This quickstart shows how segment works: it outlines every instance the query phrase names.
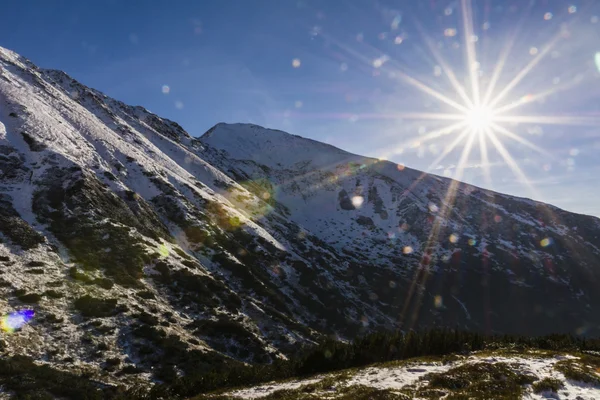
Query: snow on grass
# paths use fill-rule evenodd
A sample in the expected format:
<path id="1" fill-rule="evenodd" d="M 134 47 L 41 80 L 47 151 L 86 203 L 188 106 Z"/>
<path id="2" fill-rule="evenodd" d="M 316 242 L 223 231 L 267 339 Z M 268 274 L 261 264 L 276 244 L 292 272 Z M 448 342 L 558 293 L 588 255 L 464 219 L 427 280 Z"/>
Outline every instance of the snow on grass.
<path id="1" fill-rule="evenodd" d="M 525 391 L 523 399 L 573 399 L 584 400 L 600 398 L 600 388 L 581 382 L 567 380 L 564 375 L 555 369 L 557 363 L 564 360 L 574 360 L 578 358 L 571 355 L 548 355 L 532 353 L 521 356 L 484 355 L 476 354 L 456 361 L 443 363 L 434 361 L 426 361 L 418 359 L 371 366 L 357 371 L 349 370 L 327 375 L 320 375 L 309 379 L 280 382 L 273 382 L 258 386 L 232 391 L 228 395 L 245 399 L 255 399 L 265 397 L 281 390 L 291 390 L 300 389 L 306 386 L 339 378 L 334 391 L 328 394 L 328 398 L 335 398 L 335 391 L 356 386 L 363 386 L 383 390 L 399 391 L 408 386 L 422 387 L 427 384 L 426 375 L 430 373 L 444 373 L 463 365 L 479 363 L 504 363 L 515 367 L 518 374 L 533 375 L 540 381 L 546 378 L 558 379 L 565 386 L 556 393 L 549 390 L 535 394 L 532 385 L 525 386 Z"/>
<path id="2" fill-rule="evenodd" d="M 574 359 L 578 358 L 568 355 L 560 355 L 550 358 L 514 358 L 508 359 L 512 362 L 517 362 L 523 365 L 523 371 L 529 371 L 540 379 L 549 378 L 557 379 L 563 383 L 564 387 L 556 393 L 551 393 L 549 390 L 541 393 L 530 393 L 526 394 L 525 399 L 546 399 L 550 398 L 561 399 L 571 398 L 580 399 L 596 399 L 600 398 L 600 388 L 594 386 L 583 382 L 579 382 L 567 379 L 563 374 L 555 369 L 555 365 L 560 361 L 568 359 Z"/>
<path id="3" fill-rule="evenodd" d="M 340 380 L 340 387 L 350 387 L 359 385 L 381 389 L 390 389 L 395 390 L 414 383 L 427 374 L 437 372 L 444 372 L 450 369 L 454 365 L 450 364 L 444 365 L 440 363 L 430 362 L 432 363 L 412 363 L 399 366 L 391 366 L 379 367 L 375 366 L 360 370 L 349 377 L 347 381 Z M 245 399 L 253 399 L 265 397 L 275 392 L 282 390 L 292 390 L 301 388 L 305 386 L 320 382 L 331 376 L 325 375 L 320 375 L 309 379 L 288 381 L 284 382 L 273 382 L 258 386 L 232 391 L 228 395 Z"/>
<path id="4" fill-rule="evenodd" d="M 372 367 L 362 370 L 354 375 L 345 385 L 348 386 L 362 385 L 379 389 L 390 389 L 395 390 L 403 388 L 404 386 L 413 384 L 428 373 L 438 373 L 448 371 L 453 365 L 451 364 L 433 363 L 417 363 L 395 367 Z"/>
<path id="5" fill-rule="evenodd" d="M 315 378 L 303 380 L 298 380 L 286 382 L 274 382 L 259 386 L 238 390 L 228 393 L 228 395 L 245 399 L 253 399 L 265 397 L 277 391 L 284 390 L 292 390 L 297 389 L 303 386 L 319 382 L 325 377 L 323 375 Z"/>

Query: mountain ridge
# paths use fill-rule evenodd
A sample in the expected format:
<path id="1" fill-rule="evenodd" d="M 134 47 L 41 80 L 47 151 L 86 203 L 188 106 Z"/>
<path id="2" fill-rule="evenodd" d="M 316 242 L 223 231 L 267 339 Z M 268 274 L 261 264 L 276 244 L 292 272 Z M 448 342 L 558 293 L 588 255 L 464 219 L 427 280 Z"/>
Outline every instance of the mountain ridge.
<path id="1" fill-rule="evenodd" d="M 336 146 L 300 136 L 273 128 L 264 127 L 260 125 L 247 123 L 233 123 L 219 122 L 209 129 L 203 134 L 198 137 L 199 140 L 204 141 L 208 138 L 213 135 L 214 131 L 221 126 L 224 127 L 234 127 L 238 126 L 250 128 L 258 130 L 270 131 L 283 133 L 288 136 L 305 140 L 311 143 L 316 143 L 322 145 L 329 146 L 344 155 L 344 153 L 350 157 L 355 157 L 363 159 L 367 159 L 371 162 L 376 162 L 389 163 L 397 168 L 412 170 L 424 175 L 432 176 L 448 182 L 455 181 L 454 179 L 446 176 L 438 175 L 432 172 L 422 172 L 417 170 L 402 163 L 398 163 L 385 159 L 381 159 L 371 156 L 362 156 L 348 151 Z M 600 218 L 590 214 L 580 213 L 564 209 L 543 201 L 524 196 L 519 196 L 505 193 L 460 181 L 456 181 L 461 184 L 465 184 L 479 190 L 485 191 L 497 195 L 501 195 L 528 202 L 542 204 L 556 209 L 574 214 L 600 219 Z"/>

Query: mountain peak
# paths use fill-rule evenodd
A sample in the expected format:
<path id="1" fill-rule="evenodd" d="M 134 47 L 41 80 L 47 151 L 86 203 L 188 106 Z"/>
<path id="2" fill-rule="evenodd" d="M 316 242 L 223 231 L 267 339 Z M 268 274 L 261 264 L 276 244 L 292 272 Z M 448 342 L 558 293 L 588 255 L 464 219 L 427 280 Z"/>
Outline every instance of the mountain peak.
<path id="1" fill-rule="evenodd" d="M 16 60 L 21 58 L 21 56 L 15 52 L 4 47 L 0 46 L 0 59 L 12 61 Z"/>
<path id="2" fill-rule="evenodd" d="M 256 124 L 248 123 L 233 123 L 219 122 L 202 135 L 201 138 L 209 138 L 216 133 L 221 135 L 224 134 L 246 134 L 250 133 L 264 135 L 279 135 L 301 137 L 299 136 L 290 134 L 286 132 L 279 130 L 267 128 Z"/>
<path id="3" fill-rule="evenodd" d="M 233 124 L 223 123 L 218 123 L 201 136 L 200 140 L 209 146 L 226 152 L 229 157 L 240 160 L 250 160 L 275 169 L 292 168 L 310 163 L 313 168 L 329 167 L 343 161 L 347 161 L 352 158 L 362 158 L 334 146 L 296 135 L 290 134 L 280 130 L 266 128 L 258 125 L 238 123 Z"/>
<path id="4" fill-rule="evenodd" d="M 19 67 L 25 69 L 38 69 L 38 67 L 34 65 L 31 61 L 17 53 L 9 49 L 0 46 L 0 63 L 8 63 Z"/>

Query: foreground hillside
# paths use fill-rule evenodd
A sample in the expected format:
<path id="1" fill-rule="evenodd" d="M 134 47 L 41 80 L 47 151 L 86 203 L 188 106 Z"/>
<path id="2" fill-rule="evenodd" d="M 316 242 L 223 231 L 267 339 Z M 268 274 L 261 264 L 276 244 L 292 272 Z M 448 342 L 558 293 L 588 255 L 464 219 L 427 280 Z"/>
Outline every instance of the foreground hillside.
<path id="1" fill-rule="evenodd" d="M 183 377 L 173 384 L 133 385 L 108 385 L 87 374 L 77 375 L 53 369 L 48 365 L 20 356 L 0 359 L 0 398 L 47 399 L 53 398 L 130 400 L 191 398 L 196 400 L 277 399 L 413 399 L 532 399 L 548 398 L 590 400 L 600 396 L 600 341 L 579 339 L 562 335 L 534 338 L 502 336 L 486 337 L 478 334 L 446 330 L 433 330 L 419 333 L 377 333 L 346 343 L 330 340 L 297 353 L 289 360 L 281 360 L 269 365 L 231 366 L 227 369 L 216 369 L 192 379 Z"/>
<path id="2" fill-rule="evenodd" d="M 206 399 L 223 400 L 250 399 L 276 400 L 357 399 L 389 400 L 396 399 L 545 399 L 549 398 L 586 400 L 597 399 L 600 395 L 600 356 L 587 354 L 538 350 L 519 351 L 504 349 L 500 350 L 476 352 L 470 355 L 452 355 L 441 357 L 424 357 L 372 365 L 366 368 L 356 368 L 328 374 L 323 374 L 303 380 L 290 380 L 235 390 L 220 395 L 216 394 L 197 397 L 196 400 Z"/>

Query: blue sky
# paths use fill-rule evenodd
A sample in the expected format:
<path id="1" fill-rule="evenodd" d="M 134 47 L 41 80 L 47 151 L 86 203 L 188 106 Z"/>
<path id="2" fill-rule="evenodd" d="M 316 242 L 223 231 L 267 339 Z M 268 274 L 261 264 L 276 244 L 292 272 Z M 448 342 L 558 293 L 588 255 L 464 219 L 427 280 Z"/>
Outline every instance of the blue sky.
<path id="1" fill-rule="evenodd" d="M 600 50 L 600 4 L 594 0 L 472 0 L 466 20 L 472 21 L 472 33 L 464 25 L 462 1 L 416 0 L 392 1 L 336 0 L 108 1 L 10 1 L 3 3 L 0 44 L 27 57 L 42 67 L 64 70 L 78 80 L 126 103 L 143 106 L 160 115 L 177 121 L 193 135 L 200 135 L 217 122 L 251 122 L 326 142 L 356 153 L 383 158 L 415 168 L 458 178 L 483 187 L 548 202 L 568 210 L 600 216 L 600 110 L 600 71 L 593 58 Z M 435 136 L 430 133 L 457 122 L 432 115 L 465 115 L 447 102 L 466 104 L 451 79 L 452 73 L 471 101 L 474 97 L 471 75 L 475 75 L 483 99 L 501 55 L 513 38 L 493 95 L 510 88 L 496 106 L 518 103 L 498 124 L 505 132 L 468 134 L 443 159 L 439 159 L 465 128 Z M 471 137 L 473 142 L 472 152 L 459 163 Z M 484 162 L 480 136 L 484 137 L 488 161 Z M 474 53 L 470 60 L 467 56 L 470 47 Z"/>

